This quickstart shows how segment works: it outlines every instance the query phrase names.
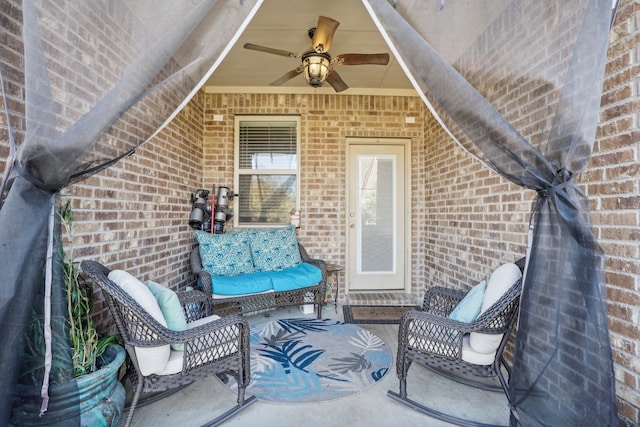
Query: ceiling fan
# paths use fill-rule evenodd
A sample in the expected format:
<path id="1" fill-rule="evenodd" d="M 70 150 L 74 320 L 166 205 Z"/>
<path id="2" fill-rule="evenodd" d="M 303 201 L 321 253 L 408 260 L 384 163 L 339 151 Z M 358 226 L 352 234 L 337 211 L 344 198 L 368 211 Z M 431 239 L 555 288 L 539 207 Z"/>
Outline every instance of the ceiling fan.
<path id="1" fill-rule="evenodd" d="M 288 51 L 266 47 L 250 43 L 244 45 L 245 49 L 254 50 L 302 60 L 301 65 L 285 74 L 277 80 L 271 83 L 272 86 L 280 86 L 298 75 L 303 73 L 308 84 L 313 87 L 321 87 L 325 81 L 334 88 L 337 93 L 346 90 L 348 86 L 334 69 L 334 65 L 387 65 L 389 61 L 389 53 L 371 54 L 343 54 L 333 57 L 328 53 L 333 37 L 340 22 L 328 17 L 319 16 L 317 27 L 309 29 L 308 34 L 312 40 L 311 49 L 301 54 L 292 53 Z"/>

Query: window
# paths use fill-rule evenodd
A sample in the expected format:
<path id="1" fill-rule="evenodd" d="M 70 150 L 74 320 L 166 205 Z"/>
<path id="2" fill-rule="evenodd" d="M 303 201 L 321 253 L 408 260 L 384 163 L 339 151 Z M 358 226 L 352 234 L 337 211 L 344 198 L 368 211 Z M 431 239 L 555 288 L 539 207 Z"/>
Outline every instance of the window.
<path id="1" fill-rule="evenodd" d="M 299 117 L 247 116 L 239 116 L 235 121 L 236 152 L 235 185 L 238 193 L 235 218 L 238 226 L 273 225 L 290 224 L 290 212 L 298 207 L 299 164 L 298 159 Z"/>

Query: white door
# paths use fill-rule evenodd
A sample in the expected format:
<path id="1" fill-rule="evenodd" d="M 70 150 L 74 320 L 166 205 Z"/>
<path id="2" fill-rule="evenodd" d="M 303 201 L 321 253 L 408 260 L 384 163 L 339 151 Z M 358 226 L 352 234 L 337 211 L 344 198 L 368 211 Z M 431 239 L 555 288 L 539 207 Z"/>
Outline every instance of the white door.
<path id="1" fill-rule="evenodd" d="M 409 145 L 405 140 L 367 140 L 353 139 L 348 141 L 348 161 L 347 264 L 346 278 L 348 290 L 403 290 L 407 288 L 405 261 L 407 257 L 405 248 L 408 238 L 405 200 L 409 174 L 407 162 Z"/>

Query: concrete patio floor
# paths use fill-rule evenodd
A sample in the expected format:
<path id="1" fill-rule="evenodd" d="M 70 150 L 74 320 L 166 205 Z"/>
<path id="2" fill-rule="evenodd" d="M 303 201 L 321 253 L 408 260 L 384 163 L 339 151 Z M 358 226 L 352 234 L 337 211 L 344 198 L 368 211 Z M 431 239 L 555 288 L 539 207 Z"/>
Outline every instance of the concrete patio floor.
<path id="1" fill-rule="evenodd" d="M 357 394 L 333 401 L 302 404 L 277 404 L 257 401 L 224 423 L 223 427 L 265 426 L 296 427 L 309 425 L 336 426 L 447 426 L 452 425 L 432 418 L 394 400 L 387 396 L 387 390 L 398 392 L 398 382 L 395 372 L 395 360 L 397 345 L 397 325 L 359 325 L 380 337 L 389 347 L 394 357 L 394 363 L 384 378 L 373 386 Z M 507 398 L 501 393 L 483 391 L 456 383 L 417 365 L 412 365 L 407 383 L 408 397 L 428 406 L 437 407 L 440 411 L 484 423 L 509 425 Z M 236 394 L 225 387 L 216 377 L 201 380 L 181 390 L 158 401 L 140 406 L 135 411 L 132 426 L 143 427 L 179 426 L 184 427 L 201 426 L 234 406 Z M 246 317 L 251 326 L 281 318 L 304 317 L 314 318 L 315 314 L 304 315 L 296 306 Z M 337 314 L 334 305 L 323 308 L 323 317 L 343 321 L 342 307 L 338 305 Z M 123 425 L 127 414 L 123 413 L 119 426 Z"/>

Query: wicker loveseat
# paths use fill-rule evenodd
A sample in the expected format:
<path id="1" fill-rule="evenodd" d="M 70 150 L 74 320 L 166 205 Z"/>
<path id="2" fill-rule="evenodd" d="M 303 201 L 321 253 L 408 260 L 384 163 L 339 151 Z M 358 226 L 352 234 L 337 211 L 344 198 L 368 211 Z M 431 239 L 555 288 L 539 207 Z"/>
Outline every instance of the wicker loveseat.
<path id="1" fill-rule="evenodd" d="M 192 251 L 191 256 L 192 271 L 197 277 L 197 286 L 209 297 L 215 314 L 222 316 L 234 314 L 247 314 L 277 307 L 298 305 L 308 307 L 314 304 L 317 308 L 317 318 L 321 318 L 322 304 L 326 281 L 326 265 L 323 260 L 310 258 L 303 246 L 298 242 L 292 226 L 272 229 L 248 230 L 222 234 L 214 234 L 197 231 L 195 236 L 198 244 Z"/>

